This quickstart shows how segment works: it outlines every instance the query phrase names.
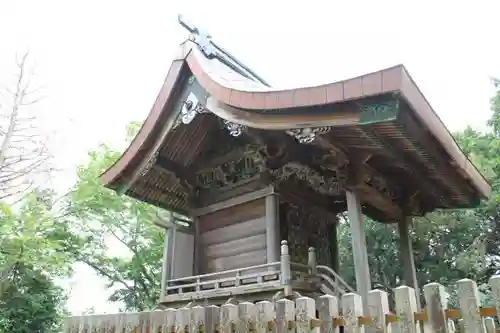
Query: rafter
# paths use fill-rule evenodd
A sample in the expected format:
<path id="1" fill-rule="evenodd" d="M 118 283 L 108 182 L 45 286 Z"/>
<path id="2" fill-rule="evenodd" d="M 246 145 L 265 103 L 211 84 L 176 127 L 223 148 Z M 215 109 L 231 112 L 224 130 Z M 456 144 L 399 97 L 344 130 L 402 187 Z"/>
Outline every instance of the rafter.
<path id="1" fill-rule="evenodd" d="M 471 188 L 466 184 L 464 189 L 464 180 L 459 179 L 453 167 L 446 159 L 441 152 L 436 149 L 436 143 L 433 143 L 425 131 L 418 127 L 416 122 L 408 112 L 404 112 L 399 116 L 397 121 L 399 125 L 402 125 L 401 131 L 405 132 L 414 139 L 410 141 L 417 149 L 428 153 L 437 164 L 429 166 L 434 169 L 452 189 L 456 196 L 460 197 L 465 201 L 470 201 L 474 200 Z"/>
<path id="2" fill-rule="evenodd" d="M 333 144 L 324 137 L 318 137 L 317 144 L 323 148 L 334 153 L 338 159 L 339 163 L 349 163 L 347 170 L 347 184 L 345 185 L 347 189 L 358 192 L 361 196 L 362 201 L 371 205 L 381 211 L 387 214 L 388 219 L 397 219 L 403 216 L 403 210 L 394 202 L 394 197 L 397 191 L 394 185 L 392 184 L 384 177 L 375 170 L 365 163 L 372 157 L 371 153 L 359 153 L 347 152 L 347 149 L 337 144 Z"/>
<path id="3" fill-rule="evenodd" d="M 401 168 L 407 171 L 409 175 L 408 180 L 414 180 L 416 189 L 421 188 L 425 189 L 426 193 L 435 200 L 441 203 L 442 207 L 449 204 L 446 200 L 447 196 L 443 189 L 432 182 L 425 175 L 425 171 L 406 157 L 404 152 L 390 144 L 387 139 L 377 133 L 372 129 L 368 127 L 364 127 L 363 130 L 365 134 L 373 140 L 381 144 L 384 149 L 384 154 L 391 158 L 396 166 Z M 435 208 L 431 206 L 431 210 Z"/>

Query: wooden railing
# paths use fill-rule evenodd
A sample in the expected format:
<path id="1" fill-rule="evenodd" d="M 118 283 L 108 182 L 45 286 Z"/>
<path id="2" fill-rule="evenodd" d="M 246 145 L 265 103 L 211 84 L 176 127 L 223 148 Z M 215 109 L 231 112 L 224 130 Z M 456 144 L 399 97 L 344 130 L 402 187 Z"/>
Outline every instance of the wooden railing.
<path id="1" fill-rule="evenodd" d="M 203 292 L 205 297 L 210 297 L 210 291 L 218 291 L 222 289 L 238 287 L 244 285 L 253 285 L 256 287 L 270 285 L 276 285 L 276 281 L 279 279 L 280 285 L 284 290 L 285 295 L 288 296 L 291 292 L 291 285 L 292 281 L 303 280 L 310 277 L 318 277 L 319 283 L 323 283 L 332 294 L 341 295 L 347 292 L 354 291 L 340 276 L 327 266 L 317 265 L 315 248 L 309 248 L 308 264 L 295 263 L 290 261 L 289 249 L 287 241 L 281 241 L 281 250 L 280 261 L 271 263 L 211 273 L 168 280 L 166 284 L 166 289 L 165 300 L 177 298 L 173 295 L 194 292 L 198 293 Z"/>
<path id="2" fill-rule="evenodd" d="M 274 281 L 279 278 L 280 270 L 280 262 L 274 262 L 237 269 L 228 270 L 224 271 L 180 278 L 167 281 L 167 294 L 196 291 L 198 292 L 204 290 L 216 290 L 222 288 L 233 287 L 242 285 L 255 283 L 264 284 L 270 281 Z"/>
<path id="3" fill-rule="evenodd" d="M 457 282 L 457 289 L 459 309 L 448 309 L 447 294 L 443 286 L 437 283 L 426 284 L 423 288 L 426 306 L 421 310 L 417 304 L 415 289 L 405 286 L 394 288 L 394 310 L 389 309 L 388 295 L 385 291 L 377 290 L 370 291 L 366 299 L 354 293 L 348 293 L 339 298 L 332 295 L 324 295 L 315 300 L 307 297 L 290 298 L 282 298 L 274 302 L 264 301 L 256 303 L 244 302 L 237 304 L 228 303 L 221 306 L 197 306 L 137 313 L 125 313 L 110 315 L 96 315 L 66 318 L 64 333 L 104 332 L 108 333 L 137 332 L 200 333 L 270 333 L 338 333 L 341 326 L 346 333 L 372 332 L 377 333 L 399 332 L 414 333 L 452 333 L 456 332 L 471 333 L 496 333 L 494 316 L 500 316 L 500 275 L 490 278 L 491 294 L 494 306 L 481 308 L 477 284 L 472 280 L 464 279 Z"/>

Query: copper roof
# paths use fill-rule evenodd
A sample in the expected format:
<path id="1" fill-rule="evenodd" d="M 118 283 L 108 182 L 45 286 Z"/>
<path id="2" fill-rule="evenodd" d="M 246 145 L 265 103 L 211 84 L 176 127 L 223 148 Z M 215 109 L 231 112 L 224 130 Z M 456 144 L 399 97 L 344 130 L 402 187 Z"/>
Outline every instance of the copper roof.
<path id="1" fill-rule="evenodd" d="M 252 128 L 271 130 L 285 130 L 308 127 L 333 126 L 340 132 L 350 132 L 352 136 L 357 136 L 358 129 L 372 125 L 360 124 L 360 114 L 349 108 L 343 107 L 343 102 L 356 100 L 382 94 L 395 93 L 405 100 L 422 126 L 421 130 L 430 133 L 439 146 L 435 148 L 444 150 L 450 158 L 447 167 L 454 169 L 474 190 L 478 197 L 488 197 L 491 192 L 491 187 L 458 146 L 449 132 L 416 85 L 403 65 L 399 65 L 350 79 L 318 86 L 292 89 L 280 89 L 272 88 L 231 60 L 223 61 L 219 58 L 207 56 L 206 51 L 195 41 L 189 40 L 181 45 L 178 55 L 173 61 L 165 81 L 149 115 L 136 137 L 118 161 L 101 175 L 103 185 L 115 188 L 122 186 L 130 187 L 138 178 L 151 159 L 171 132 L 178 114 L 174 114 L 172 104 L 175 100 L 176 85 L 188 75 L 194 75 L 199 83 L 209 94 L 207 108 L 220 118 Z M 310 108 L 320 105 L 339 105 L 332 112 L 324 113 L 310 112 Z M 174 192 L 178 190 L 179 185 L 173 182 L 164 189 Z M 181 165 L 187 166 L 193 158 L 186 157 Z M 210 120 L 199 120 L 198 130 L 203 132 L 204 125 L 200 122 Z M 162 195 L 157 195 L 158 199 L 148 201 L 155 203 Z M 133 191 L 141 191 L 139 187 Z M 141 196 L 135 193 L 136 198 Z"/>

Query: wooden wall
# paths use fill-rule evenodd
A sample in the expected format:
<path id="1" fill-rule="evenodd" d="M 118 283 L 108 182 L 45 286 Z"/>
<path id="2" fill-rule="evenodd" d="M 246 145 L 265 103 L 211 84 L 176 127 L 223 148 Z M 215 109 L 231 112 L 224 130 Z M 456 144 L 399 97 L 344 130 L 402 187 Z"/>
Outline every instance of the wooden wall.
<path id="1" fill-rule="evenodd" d="M 220 272 L 220 271 L 257 265 L 266 263 L 266 233 L 265 210 L 265 199 L 258 199 L 256 200 L 234 206 L 205 215 L 199 217 L 200 242 L 200 273 Z"/>

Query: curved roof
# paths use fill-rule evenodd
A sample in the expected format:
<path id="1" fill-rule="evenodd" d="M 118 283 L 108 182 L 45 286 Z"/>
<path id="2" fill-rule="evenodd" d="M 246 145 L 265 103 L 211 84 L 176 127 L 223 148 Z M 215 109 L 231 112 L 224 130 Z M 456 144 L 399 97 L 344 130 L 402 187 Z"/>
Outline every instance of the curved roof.
<path id="1" fill-rule="evenodd" d="M 360 121 L 360 113 L 343 106 L 343 102 L 385 94 L 395 93 L 407 102 L 425 131 L 430 133 L 449 157 L 450 162 L 448 167 L 455 169 L 462 179 L 472 186 L 478 197 L 488 197 L 492 191 L 490 185 L 464 154 L 414 82 L 403 65 L 396 66 L 346 80 L 312 87 L 304 87 L 293 89 L 276 89 L 270 87 L 234 59 L 228 58 L 224 59 L 209 52 L 194 41 L 190 40 L 182 44 L 178 55 L 173 61 L 165 81 L 148 117 L 137 135 L 119 160 L 101 175 L 103 185 L 112 187 L 129 186 L 138 178 L 162 143 L 165 137 L 173 127 L 178 114 L 174 114 L 172 104 L 177 93 L 176 86 L 188 73 L 194 75 L 199 83 L 209 94 L 207 108 L 221 118 L 240 125 L 261 129 L 286 130 L 296 128 L 331 126 L 343 127 L 350 125 L 365 126 Z M 334 112 L 311 112 L 310 108 L 321 105 L 338 105 Z"/>

